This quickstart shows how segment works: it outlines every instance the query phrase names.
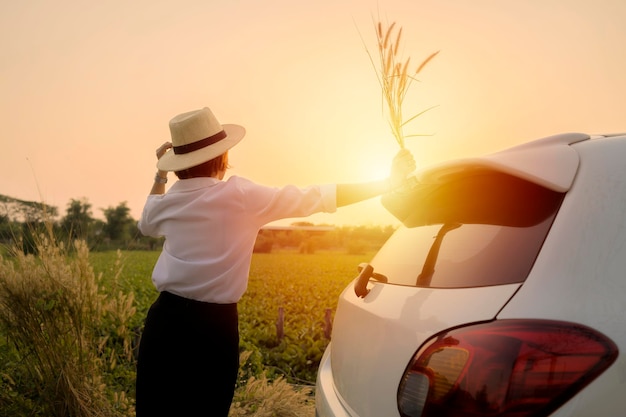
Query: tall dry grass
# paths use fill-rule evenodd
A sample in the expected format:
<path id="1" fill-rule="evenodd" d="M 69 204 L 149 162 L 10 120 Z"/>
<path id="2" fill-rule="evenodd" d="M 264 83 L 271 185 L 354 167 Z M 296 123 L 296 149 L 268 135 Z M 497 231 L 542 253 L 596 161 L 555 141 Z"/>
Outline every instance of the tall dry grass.
<path id="1" fill-rule="evenodd" d="M 135 334 L 128 324 L 136 313 L 133 294 L 120 292 L 116 283 L 122 270 L 121 255 L 119 251 L 112 278 L 107 276 L 107 286 L 102 285 L 103 277 L 95 274 L 89 258 L 89 250 L 84 241 L 78 241 L 68 248 L 54 239 L 51 234 L 35 236 L 36 248 L 35 254 L 25 254 L 20 244 L 6 250 L 0 259 L 0 417 L 45 416 L 104 417 L 134 417 L 134 372 L 133 341 Z M 231 409 L 230 416 L 254 415 L 258 417 L 305 417 L 314 415 L 314 405 L 311 387 L 297 388 L 280 378 L 269 380 L 264 373 L 254 376 L 244 376 L 243 370 Z M 242 355 L 241 363 L 245 363 L 250 355 L 248 351 Z"/>
<path id="2" fill-rule="evenodd" d="M 313 417 L 315 413 L 315 407 L 313 395 L 313 388 L 308 386 L 302 387 L 296 387 L 289 384 L 282 376 L 270 381 L 263 372 L 260 376 L 248 378 L 245 383 L 238 387 L 235 393 L 231 407 L 229 417 L 253 416 L 258 417 Z M 250 356 L 250 352 L 243 352 L 240 356 L 240 362 L 245 363 Z"/>
<path id="3" fill-rule="evenodd" d="M 115 297 L 107 295 L 100 287 L 89 261 L 87 244 L 79 240 L 74 244 L 71 253 L 50 236 L 41 235 L 37 239 L 37 255 L 25 254 L 17 248 L 12 248 L 0 260 L 0 333 L 6 341 L 4 356 L 13 358 L 12 376 L 3 368 L 2 391 L 0 395 L 0 409 L 3 415 L 33 415 L 86 417 L 129 415 L 133 413 L 132 399 L 123 390 L 112 388 L 104 376 L 122 360 L 130 361 L 132 354 L 132 332 L 126 325 L 134 313 L 132 294 L 117 293 Z"/>
<path id="4" fill-rule="evenodd" d="M 413 82 L 419 82 L 417 76 L 424 68 L 440 51 L 435 52 L 431 54 L 413 69 L 411 65 L 411 57 L 403 58 L 401 49 L 402 39 L 402 27 L 396 26 L 396 21 L 386 26 L 379 20 L 375 25 L 378 56 L 377 63 L 367 47 L 366 48 L 368 55 L 376 73 L 382 94 L 382 98 L 385 105 L 389 124 L 393 135 L 401 148 L 405 148 L 405 138 L 417 136 L 427 136 L 423 134 L 404 134 L 404 127 L 409 123 L 436 106 L 430 107 L 406 118 L 404 114 L 404 105 L 407 94 Z"/>

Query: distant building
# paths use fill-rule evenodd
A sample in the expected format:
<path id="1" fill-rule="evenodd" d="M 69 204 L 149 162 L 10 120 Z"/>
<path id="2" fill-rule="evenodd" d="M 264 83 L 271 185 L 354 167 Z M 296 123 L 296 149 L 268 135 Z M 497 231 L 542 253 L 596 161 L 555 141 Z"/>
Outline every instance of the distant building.
<path id="1" fill-rule="evenodd" d="M 321 237 L 335 230 L 334 226 L 299 225 L 295 224 L 290 226 L 269 225 L 262 228 L 259 232 L 254 248 L 254 252 L 261 253 L 269 253 L 275 245 L 278 247 L 298 247 L 301 252 L 312 253 L 319 246 L 321 242 L 327 240 Z"/>
<path id="2" fill-rule="evenodd" d="M 287 232 L 302 231 L 312 235 L 322 234 L 336 230 L 334 226 L 318 226 L 310 225 L 312 226 L 296 225 L 283 226 L 273 225 L 267 225 L 262 228 L 260 232 L 263 233 L 273 234 L 280 232 Z"/>

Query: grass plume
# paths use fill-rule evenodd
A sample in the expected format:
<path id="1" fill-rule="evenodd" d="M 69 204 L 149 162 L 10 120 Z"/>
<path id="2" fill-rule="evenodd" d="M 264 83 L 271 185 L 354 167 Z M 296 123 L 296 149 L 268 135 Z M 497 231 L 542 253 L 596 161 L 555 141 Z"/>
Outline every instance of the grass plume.
<path id="1" fill-rule="evenodd" d="M 229 417 L 249 416 L 253 415 L 257 417 L 314 417 L 315 409 L 313 393 L 313 388 L 308 386 L 298 387 L 288 383 L 282 376 L 271 381 L 263 372 L 259 377 L 251 377 L 237 389 L 230 410 Z M 251 352 L 245 351 L 240 356 L 240 360 L 243 364 L 250 356 Z"/>
<path id="2" fill-rule="evenodd" d="M 375 25 L 378 54 L 378 64 L 366 46 L 366 51 L 375 70 L 382 94 L 383 101 L 387 108 L 388 120 L 393 135 L 401 148 L 405 147 L 405 137 L 424 135 L 404 135 L 404 126 L 436 106 L 426 109 L 405 119 L 403 112 L 404 101 L 413 81 L 419 81 L 416 77 L 424 68 L 440 51 L 433 52 L 419 64 L 414 71 L 410 69 L 411 65 L 410 57 L 405 59 L 401 56 L 402 32 L 402 27 L 396 27 L 396 21 L 386 26 L 379 20 Z"/>
<path id="3" fill-rule="evenodd" d="M 0 415 L 36 415 L 90 417 L 116 417 L 133 413 L 132 400 L 127 396 L 123 387 L 114 388 L 107 377 L 121 360 L 129 363 L 132 355 L 130 329 L 125 325 L 135 312 L 132 295 L 119 294 L 112 298 L 103 292 L 89 262 L 87 245 L 81 241 L 75 242 L 72 254 L 52 238 L 42 235 L 36 238 L 37 255 L 25 254 L 18 248 L 10 250 L 7 256 L 0 256 L 0 333 L 6 342 L 2 347 L 2 357 L 7 361 L 0 369 L 2 373 L 0 401 Z"/>

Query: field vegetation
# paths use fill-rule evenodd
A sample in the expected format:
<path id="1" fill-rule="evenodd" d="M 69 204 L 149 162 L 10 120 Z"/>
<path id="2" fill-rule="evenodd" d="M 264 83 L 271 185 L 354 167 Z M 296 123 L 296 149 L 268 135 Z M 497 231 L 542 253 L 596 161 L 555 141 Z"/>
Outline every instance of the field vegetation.
<path id="1" fill-rule="evenodd" d="M 6 248 L 0 262 L 0 416 L 134 416 L 135 352 L 147 310 L 158 294 L 150 281 L 151 270 L 160 252 L 144 250 L 91 252 L 83 241 L 67 245 L 42 237 L 34 253 L 25 254 L 20 246 Z M 297 247 L 281 248 L 268 253 L 254 253 L 248 290 L 239 304 L 242 365 L 231 415 L 284 416 L 305 416 L 314 414 L 313 391 L 318 364 L 329 341 L 330 326 L 339 294 L 357 273 L 357 265 L 371 257 L 370 250 L 353 253 L 341 247 L 308 253 Z"/>

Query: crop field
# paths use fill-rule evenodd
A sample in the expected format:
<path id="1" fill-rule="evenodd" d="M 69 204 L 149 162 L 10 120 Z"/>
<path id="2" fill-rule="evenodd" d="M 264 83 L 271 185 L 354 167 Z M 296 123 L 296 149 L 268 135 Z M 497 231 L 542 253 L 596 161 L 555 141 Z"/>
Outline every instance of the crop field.
<path id="1" fill-rule="evenodd" d="M 329 341 L 327 337 L 328 325 L 332 319 L 340 293 L 357 274 L 357 264 L 371 259 L 371 254 L 353 255 L 338 251 L 319 252 L 311 254 L 285 251 L 253 255 L 248 290 L 239 303 L 241 351 L 250 352 L 250 356 L 242 366 L 242 378 L 264 373 L 269 377 L 283 376 L 291 383 L 307 385 L 314 384 L 317 368 L 322 355 Z M 133 327 L 140 329 L 147 310 L 158 294 L 151 282 L 151 271 L 159 252 L 128 251 L 118 252 L 90 253 L 90 259 L 96 273 L 102 273 L 102 284 L 114 292 L 134 293 L 137 312 L 133 318 Z M 283 310 L 282 326 L 278 326 L 279 310 Z M 122 266 L 121 273 L 117 274 L 118 264 Z"/>
<path id="2" fill-rule="evenodd" d="M 158 294 L 151 281 L 151 271 L 159 255 L 158 251 L 126 251 L 90 252 L 85 242 L 78 241 L 70 251 L 60 244 L 43 239 L 37 256 L 25 255 L 19 249 L 6 253 L 0 260 L 0 416 L 101 415 L 124 417 L 134 415 L 136 350 L 147 311 Z M 239 303 L 240 323 L 240 372 L 230 415 L 237 416 L 268 412 L 260 415 L 314 415 L 312 393 L 320 360 L 329 341 L 333 316 L 339 295 L 356 275 L 358 264 L 368 260 L 372 254 L 350 254 L 339 250 L 304 253 L 286 250 L 253 254 L 248 290 Z"/>

